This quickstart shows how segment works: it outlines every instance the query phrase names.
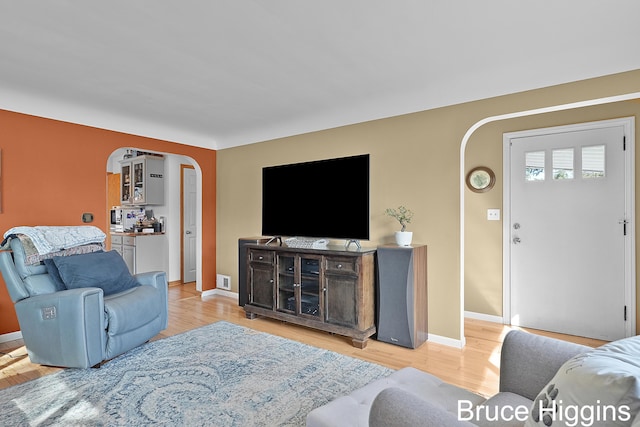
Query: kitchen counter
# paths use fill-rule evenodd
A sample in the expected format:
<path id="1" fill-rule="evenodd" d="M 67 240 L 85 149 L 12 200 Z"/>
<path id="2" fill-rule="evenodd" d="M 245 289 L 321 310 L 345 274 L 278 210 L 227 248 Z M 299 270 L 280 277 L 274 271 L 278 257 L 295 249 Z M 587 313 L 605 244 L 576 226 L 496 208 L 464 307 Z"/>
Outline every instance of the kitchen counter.
<path id="1" fill-rule="evenodd" d="M 164 232 L 145 233 L 139 232 L 111 232 L 111 249 L 118 251 L 122 256 L 132 274 L 136 274 L 151 271 L 167 271 L 168 263 L 168 246 L 166 237 Z"/>
<path id="2" fill-rule="evenodd" d="M 135 237 L 142 236 L 165 235 L 165 232 L 156 232 L 150 233 L 136 232 L 130 231 L 126 232 L 122 232 L 110 231 L 110 235 L 129 236 Z"/>

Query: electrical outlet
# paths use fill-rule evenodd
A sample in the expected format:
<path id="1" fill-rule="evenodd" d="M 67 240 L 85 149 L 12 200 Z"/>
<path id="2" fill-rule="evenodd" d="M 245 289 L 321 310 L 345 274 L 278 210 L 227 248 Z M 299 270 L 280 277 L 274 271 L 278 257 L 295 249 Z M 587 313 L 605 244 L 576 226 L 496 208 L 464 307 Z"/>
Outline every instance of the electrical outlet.
<path id="1" fill-rule="evenodd" d="M 499 221 L 500 219 L 500 209 L 488 209 L 487 212 L 487 220 L 494 221 Z"/>
<path id="2" fill-rule="evenodd" d="M 220 289 L 229 290 L 231 289 L 231 277 L 226 275 L 218 274 L 217 273 L 216 282 L 216 287 Z"/>

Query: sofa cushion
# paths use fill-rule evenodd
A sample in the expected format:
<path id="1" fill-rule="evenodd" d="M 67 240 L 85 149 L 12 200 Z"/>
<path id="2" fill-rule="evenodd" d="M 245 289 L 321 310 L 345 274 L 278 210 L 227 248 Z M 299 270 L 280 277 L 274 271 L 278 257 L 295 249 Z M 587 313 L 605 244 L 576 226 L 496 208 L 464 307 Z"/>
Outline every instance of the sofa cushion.
<path id="1" fill-rule="evenodd" d="M 391 387 L 383 390 L 379 393 L 372 404 L 369 416 L 369 427 L 410 426 L 439 427 L 472 427 L 477 425 L 466 421 L 460 420 L 457 415 L 444 410 L 441 407 L 430 402 L 419 398 L 412 393 L 395 387 Z"/>
<path id="2" fill-rule="evenodd" d="M 53 259 L 64 284 L 67 289 L 71 289 L 89 287 L 98 287 L 103 289 L 105 295 L 111 295 L 140 285 L 130 273 L 126 264 L 121 256 L 115 251 L 109 251 L 107 252 L 98 252 L 62 257 L 54 257 Z"/>
<path id="3" fill-rule="evenodd" d="M 455 414 L 458 410 L 458 402 L 464 400 L 475 406 L 485 401 L 484 397 L 470 391 L 443 381 L 438 377 L 411 367 L 407 367 L 395 372 L 392 376 L 396 387 L 403 389 L 412 393 L 419 397 L 443 408 L 447 411 Z"/>
<path id="4" fill-rule="evenodd" d="M 527 427 L 548 426 L 554 427 L 582 425 L 615 426 L 630 426 L 640 409 L 640 336 L 612 342 L 572 358 L 565 363 L 537 397 L 532 406 L 530 418 L 526 422 Z"/>
<path id="5" fill-rule="evenodd" d="M 553 377 L 567 360 L 581 353 L 591 350 L 593 348 L 561 340 L 516 330 L 512 330 L 506 336 L 502 345 L 500 365 L 500 382 L 499 391 L 504 392 L 509 392 L 526 397 L 533 401 L 542 389 Z"/>
<path id="6" fill-rule="evenodd" d="M 444 382 L 435 376 L 412 367 L 408 367 L 399 370 L 386 377 L 372 382 L 346 396 L 342 396 L 310 412 L 307 417 L 307 427 L 360 426 L 368 426 L 369 414 L 372 404 L 377 395 L 383 390 L 392 387 L 408 392 L 414 396 L 438 407 L 443 411 L 456 416 L 458 401 L 463 400 L 470 402 L 474 406 L 485 401 L 483 397 L 469 391 Z"/>
<path id="7" fill-rule="evenodd" d="M 471 421 L 480 427 L 522 427 L 528 418 L 532 401 L 527 398 L 517 394 L 509 392 L 499 392 L 477 407 Z M 466 413 L 459 417 L 465 419 L 469 419 L 469 414 Z"/>

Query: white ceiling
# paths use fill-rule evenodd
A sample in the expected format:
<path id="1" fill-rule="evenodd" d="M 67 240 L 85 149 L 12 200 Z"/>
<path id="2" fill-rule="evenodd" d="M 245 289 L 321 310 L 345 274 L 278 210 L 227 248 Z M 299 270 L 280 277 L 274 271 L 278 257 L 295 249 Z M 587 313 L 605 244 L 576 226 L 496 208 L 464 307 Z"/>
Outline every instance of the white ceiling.
<path id="1" fill-rule="evenodd" d="M 634 0 L 124 0 L 101 1 L 95 0 L 1 0 L 0 5 L 0 108 L 209 148 L 219 149 L 349 124 L 636 69 L 640 69 L 640 1 Z"/>

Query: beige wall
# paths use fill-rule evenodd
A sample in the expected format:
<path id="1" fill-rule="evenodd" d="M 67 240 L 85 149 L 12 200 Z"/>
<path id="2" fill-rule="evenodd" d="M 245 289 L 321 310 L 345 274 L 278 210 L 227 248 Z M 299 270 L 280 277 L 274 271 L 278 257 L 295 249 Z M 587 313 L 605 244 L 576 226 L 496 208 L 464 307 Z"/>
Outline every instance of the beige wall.
<path id="1" fill-rule="evenodd" d="M 640 141 L 640 99 L 631 101 L 602 105 L 497 122 L 489 124 L 479 129 L 468 142 L 466 153 L 466 169 L 481 165 L 489 166 L 496 173 L 497 181 L 496 187 L 488 193 L 478 194 L 467 190 L 465 197 L 465 310 L 502 317 L 502 291 L 503 287 L 502 274 L 502 222 L 486 221 L 486 209 L 491 208 L 503 208 L 502 180 L 504 175 L 502 162 L 504 133 L 523 130 L 626 117 L 636 117 L 636 146 Z M 636 164 L 640 167 L 639 152 L 636 148 Z M 637 289 L 636 293 L 639 298 L 640 293 Z"/>
<path id="2" fill-rule="evenodd" d="M 383 209 L 404 204 L 416 213 L 409 230 L 414 232 L 414 242 L 427 244 L 429 248 L 429 333 L 460 340 L 460 313 L 462 309 L 497 314 L 496 307 L 501 308 L 501 222 L 486 223 L 486 203 L 491 203 L 492 207 L 501 207 L 501 182 L 483 199 L 476 200 L 471 196 L 467 197 L 467 228 L 478 232 L 467 236 L 467 256 L 480 246 L 485 257 L 479 260 L 472 257 L 466 263 L 467 301 L 464 308 L 460 303 L 460 182 L 460 147 L 463 136 L 472 125 L 485 117 L 600 97 L 640 91 L 640 70 L 629 73 L 437 109 L 218 151 L 217 159 L 218 187 L 217 257 L 218 273 L 232 276 L 232 289 L 237 290 L 238 266 L 237 239 L 243 237 L 260 235 L 261 225 L 261 169 L 265 166 L 367 153 L 371 154 L 371 240 L 365 244 L 371 246 L 390 241 L 397 227 L 393 220 L 383 215 Z M 524 129 L 536 122 L 535 127 L 549 126 L 550 121 L 583 121 L 579 112 L 570 117 L 546 119 L 542 118 L 486 126 L 478 130 L 469 142 L 466 169 L 477 164 L 491 166 L 502 178 L 502 131 Z M 320 203 L 331 195 L 331 188 L 316 193 Z"/>

